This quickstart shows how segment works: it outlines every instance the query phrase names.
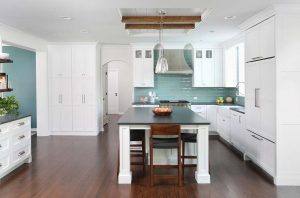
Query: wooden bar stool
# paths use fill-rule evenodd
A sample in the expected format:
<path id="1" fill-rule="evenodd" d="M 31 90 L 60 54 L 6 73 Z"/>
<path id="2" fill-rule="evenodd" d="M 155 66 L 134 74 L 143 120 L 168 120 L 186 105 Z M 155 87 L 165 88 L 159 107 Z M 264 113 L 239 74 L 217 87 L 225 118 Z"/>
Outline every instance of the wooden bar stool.
<path id="1" fill-rule="evenodd" d="M 182 176 L 181 155 L 181 132 L 180 125 L 151 125 L 150 136 L 150 174 L 151 184 L 153 187 L 154 183 L 154 179 L 156 178 L 167 179 L 177 179 L 178 181 L 178 185 L 181 186 L 182 184 Z M 176 165 L 154 165 L 153 162 L 153 149 L 173 149 L 176 148 L 177 150 L 178 156 L 178 164 Z M 176 175 L 170 175 L 172 174 L 164 175 L 155 175 L 154 173 L 154 169 L 174 169 L 174 168 L 178 169 L 178 174 Z M 170 138 L 165 136 L 171 136 Z"/>
<path id="2" fill-rule="evenodd" d="M 185 147 L 186 143 L 192 143 L 197 144 L 197 134 L 193 133 L 181 133 L 182 147 L 182 167 L 183 177 L 184 175 L 184 168 L 187 167 L 197 167 L 197 164 L 185 164 L 185 159 L 197 159 L 197 156 L 191 156 L 185 155 Z M 210 161 L 209 163 L 209 174 L 210 172 Z"/>
<path id="3" fill-rule="evenodd" d="M 146 158 L 146 154 L 145 143 L 146 145 L 145 138 L 145 130 L 130 130 L 130 157 L 133 158 L 141 158 L 141 162 L 133 162 L 131 161 L 130 165 L 138 165 L 142 166 L 143 170 L 143 174 L 145 175 Z M 119 147 L 118 150 L 118 159 L 117 172 L 117 176 L 119 173 L 119 165 L 120 161 L 119 156 Z M 139 142 L 133 144 L 132 142 Z"/>
<path id="4" fill-rule="evenodd" d="M 185 164 L 185 159 L 197 159 L 197 156 L 189 156 L 185 155 L 185 147 L 186 143 L 197 143 L 197 134 L 189 133 L 183 133 L 181 134 L 182 146 L 182 165 L 183 169 L 182 167 L 183 177 L 184 175 L 184 168 L 187 167 L 197 167 L 197 164 Z"/>

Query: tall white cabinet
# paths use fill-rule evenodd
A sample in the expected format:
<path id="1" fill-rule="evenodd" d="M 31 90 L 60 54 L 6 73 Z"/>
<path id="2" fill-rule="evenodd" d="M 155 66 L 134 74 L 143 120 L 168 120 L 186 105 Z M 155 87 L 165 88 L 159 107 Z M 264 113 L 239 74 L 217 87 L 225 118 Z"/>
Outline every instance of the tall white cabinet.
<path id="1" fill-rule="evenodd" d="M 100 103 L 100 84 L 99 80 L 100 70 L 100 66 L 97 67 L 97 45 L 53 45 L 48 47 L 49 78 L 50 112 L 50 131 L 55 135 L 97 135 L 99 131 L 100 115 L 99 107 Z"/>

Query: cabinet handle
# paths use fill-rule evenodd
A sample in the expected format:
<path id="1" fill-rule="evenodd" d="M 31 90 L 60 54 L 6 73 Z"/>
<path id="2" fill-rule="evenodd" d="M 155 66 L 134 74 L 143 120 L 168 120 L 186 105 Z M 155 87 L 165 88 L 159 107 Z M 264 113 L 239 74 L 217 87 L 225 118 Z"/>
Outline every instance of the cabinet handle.
<path id="1" fill-rule="evenodd" d="M 22 126 L 25 125 L 25 122 L 22 122 L 18 123 L 18 126 Z"/>
<path id="2" fill-rule="evenodd" d="M 85 94 L 84 95 L 84 105 L 86 103 Z"/>
<path id="3" fill-rule="evenodd" d="M 19 152 L 18 156 L 20 157 L 21 156 L 25 154 L 25 151 L 20 151 L 22 152 Z"/>
<path id="4" fill-rule="evenodd" d="M 252 60 L 257 60 L 262 58 L 264 57 L 259 56 L 257 57 L 253 57 Z"/>
<path id="5" fill-rule="evenodd" d="M 241 116 L 239 116 L 239 123 L 241 123 Z"/>
<path id="6" fill-rule="evenodd" d="M 255 106 L 256 108 L 260 108 L 260 105 L 258 103 L 259 99 L 259 95 L 260 89 L 259 88 L 255 88 Z"/>
<path id="7" fill-rule="evenodd" d="M 252 137 L 260 141 L 264 140 L 263 139 L 258 137 L 254 135 L 251 135 Z"/>
<path id="8" fill-rule="evenodd" d="M 0 148 L 1 150 L 2 146 L 0 143 Z"/>
<path id="9" fill-rule="evenodd" d="M 25 138 L 25 135 L 22 135 L 17 138 L 20 140 L 22 139 Z"/>
<path id="10" fill-rule="evenodd" d="M 2 165 L 0 162 L 0 167 L 1 169 Z"/>
<path id="11" fill-rule="evenodd" d="M 61 93 L 61 104 L 63 104 L 63 97 Z"/>
<path id="12" fill-rule="evenodd" d="M 82 105 L 84 103 L 83 100 L 83 93 L 82 96 Z"/>

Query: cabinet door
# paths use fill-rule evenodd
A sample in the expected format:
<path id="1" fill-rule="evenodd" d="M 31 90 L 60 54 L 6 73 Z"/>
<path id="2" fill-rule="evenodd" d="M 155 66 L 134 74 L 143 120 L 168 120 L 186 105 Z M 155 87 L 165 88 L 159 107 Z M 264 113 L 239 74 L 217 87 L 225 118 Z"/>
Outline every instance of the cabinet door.
<path id="1" fill-rule="evenodd" d="M 91 132 L 93 131 L 97 131 L 98 129 L 97 113 L 97 109 L 96 106 L 88 106 L 90 105 L 84 106 L 80 105 L 78 106 L 74 106 L 73 109 L 73 131 L 83 131 L 81 132 L 87 131 Z"/>
<path id="2" fill-rule="evenodd" d="M 239 138 L 239 134 L 240 132 L 239 130 L 240 126 L 239 128 L 240 123 L 239 122 L 239 118 L 240 118 L 238 113 L 234 111 L 231 111 L 230 128 L 230 140 L 233 145 L 239 148 L 240 145 L 239 140 L 240 140 Z"/>
<path id="3" fill-rule="evenodd" d="M 276 83 L 275 79 L 276 75 L 275 70 L 275 59 L 267 59 L 269 60 L 265 60 L 261 61 L 260 65 L 261 73 L 261 89 L 259 93 L 260 94 L 258 97 L 261 108 L 259 109 L 261 109 L 260 114 L 261 112 L 261 123 L 260 121 L 261 130 L 259 134 L 265 138 L 275 142 L 275 134 L 276 136 L 275 129 L 276 131 L 275 126 L 276 125 L 275 120 L 276 119 L 275 114 L 275 107 L 276 109 L 275 100 L 275 83 Z"/>
<path id="4" fill-rule="evenodd" d="M 260 109 L 259 98 L 258 98 L 261 91 L 260 88 L 260 65 L 259 61 L 257 62 L 247 63 L 245 69 L 246 73 L 245 80 L 245 101 L 246 123 L 246 128 L 251 131 L 257 133 L 261 132 L 260 127 Z"/>
<path id="5" fill-rule="evenodd" d="M 95 105 L 96 103 L 96 89 L 95 80 L 94 78 L 84 77 L 73 77 L 72 80 L 72 85 L 73 105 Z"/>
<path id="6" fill-rule="evenodd" d="M 202 85 L 202 72 L 203 56 L 203 51 L 199 49 L 195 49 L 197 50 L 194 50 L 194 64 L 193 81 L 193 87 L 201 87 Z"/>
<path id="7" fill-rule="evenodd" d="M 203 59 L 202 70 L 202 87 L 214 87 L 214 80 L 215 82 L 214 73 L 214 51 L 211 49 L 206 49 L 205 52 L 205 58 Z"/>
<path id="8" fill-rule="evenodd" d="M 207 119 L 210 123 L 209 130 L 212 131 L 217 131 L 217 106 L 213 105 L 208 105 L 206 106 L 207 114 Z"/>
<path id="9" fill-rule="evenodd" d="M 146 87 L 154 87 L 154 67 L 153 54 L 153 50 L 149 49 L 145 49 L 147 50 L 144 50 L 143 67 L 143 86 Z"/>
<path id="10" fill-rule="evenodd" d="M 275 174 L 275 144 L 267 140 L 263 139 L 262 143 L 262 147 L 260 151 L 261 155 L 261 164 L 262 168 L 266 170 L 270 175 L 274 176 Z"/>
<path id="11" fill-rule="evenodd" d="M 52 106 L 51 109 L 52 109 L 51 118 L 51 130 L 54 131 L 60 132 L 67 131 L 72 131 L 72 106 Z"/>
<path id="12" fill-rule="evenodd" d="M 259 162 L 261 157 L 260 154 L 260 150 L 262 149 L 261 142 L 264 139 L 249 131 L 247 131 L 246 134 L 246 155 L 250 158 L 256 163 L 258 163 Z"/>
<path id="13" fill-rule="evenodd" d="M 72 48 L 72 76 L 80 77 L 89 76 L 95 76 L 96 58 L 96 53 L 95 55 L 96 50 L 94 46 L 75 46 L 73 47 Z"/>
<path id="14" fill-rule="evenodd" d="M 71 63 L 72 65 L 71 58 L 71 48 L 66 46 L 50 46 L 48 52 L 48 59 L 50 74 L 51 77 L 70 77 L 71 75 Z"/>
<path id="15" fill-rule="evenodd" d="M 214 60 L 214 71 L 215 75 L 214 77 L 215 81 L 214 83 L 214 87 L 223 87 L 223 56 L 222 49 L 215 49 L 214 52 L 215 57 Z"/>
<path id="16" fill-rule="evenodd" d="M 247 31 L 245 37 L 245 58 L 246 62 L 251 61 L 258 59 L 261 55 L 260 54 L 260 43 L 259 45 L 260 40 L 259 38 L 260 34 L 260 30 L 259 26 L 256 26 L 248 30 Z"/>
<path id="17" fill-rule="evenodd" d="M 72 103 L 72 90 L 71 92 L 72 87 L 71 82 L 71 78 L 51 78 L 50 87 L 51 93 L 50 91 L 51 97 L 51 104 L 54 105 L 71 105 Z"/>
<path id="18" fill-rule="evenodd" d="M 259 35 L 260 43 L 260 56 L 263 58 L 267 58 L 275 56 L 275 22 L 274 17 L 271 18 L 259 24 L 260 30 L 260 37 Z"/>
<path id="19" fill-rule="evenodd" d="M 145 85 L 143 81 L 144 72 L 143 69 L 143 50 L 141 49 L 136 49 L 134 50 L 133 65 L 133 81 L 134 87 L 143 87 Z"/>

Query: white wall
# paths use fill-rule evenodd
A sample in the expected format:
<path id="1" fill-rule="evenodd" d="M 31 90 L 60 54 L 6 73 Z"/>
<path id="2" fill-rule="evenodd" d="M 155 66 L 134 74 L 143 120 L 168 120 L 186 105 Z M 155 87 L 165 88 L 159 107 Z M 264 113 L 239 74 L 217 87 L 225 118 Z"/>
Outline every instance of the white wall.
<path id="1" fill-rule="evenodd" d="M 299 54 L 300 44 L 300 6 L 294 6 L 291 9 L 278 11 L 276 15 L 276 53 L 277 91 L 276 95 L 277 121 L 277 135 L 276 139 L 277 151 L 276 161 L 277 165 L 277 171 L 276 184 L 281 185 L 300 185 L 300 105 L 299 101 L 300 95 L 300 58 Z"/>
<path id="2" fill-rule="evenodd" d="M 4 41 L 6 43 L 22 48 L 35 51 L 36 53 L 36 71 L 37 75 L 36 79 L 37 87 L 37 135 L 42 136 L 49 135 L 48 122 L 48 101 L 47 70 L 47 50 L 46 52 L 48 42 L 42 39 L 29 34 L 19 30 L 11 27 L 4 24 L 0 24 L 0 44 Z M 2 50 L 2 45 L 0 45 L 0 52 Z"/>
<path id="3" fill-rule="evenodd" d="M 132 53 L 132 49 L 130 45 L 103 45 L 101 49 L 101 62 L 102 68 L 106 63 L 108 67 L 108 71 L 110 69 L 118 69 L 119 73 L 119 111 L 120 113 L 124 113 L 131 105 L 131 104 L 133 97 L 133 83 L 132 78 L 133 80 Z"/>

